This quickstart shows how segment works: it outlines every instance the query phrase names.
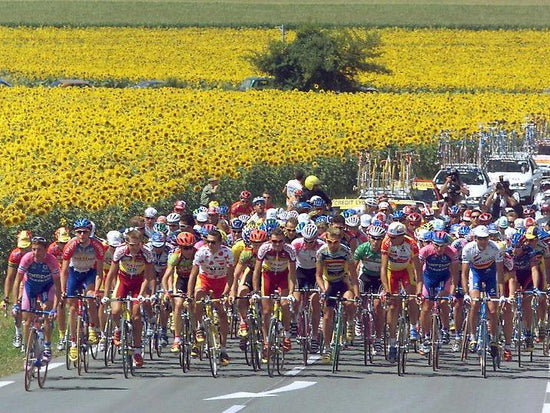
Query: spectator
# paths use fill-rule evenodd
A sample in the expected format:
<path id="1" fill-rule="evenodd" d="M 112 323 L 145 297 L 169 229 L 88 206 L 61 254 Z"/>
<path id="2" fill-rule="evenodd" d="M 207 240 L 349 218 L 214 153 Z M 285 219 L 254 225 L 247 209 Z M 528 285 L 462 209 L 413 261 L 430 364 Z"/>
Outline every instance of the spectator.
<path id="1" fill-rule="evenodd" d="M 251 194 L 248 190 L 243 190 L 240 194 L 240 200 L 233 203 L 230 208 L 230 218 L 237 218 L 242 215 L 251 215 L 253 209 L 251 203 Z"/>
<path id="2" fill-rule="evenodd" d="M 488 197 L 485 203 L 487 210 L 491 213 L 494 218 L 499 217 L 505 214 L 507 208 L 512 208 L 520 218 L 523 213 L 520 203 L 520 197 L 518 193 L 511 190 L 509 181 L 507 177 L 500 176 L 500 180 L 495 184 L 492 192 Z"/>
<path id="3" fill-rule="evenodd" d="M 445 181 L 440 190 L 440 192 L 443 196 L 446 204 L 444 207 L 445 213 L 448 208 L 459 203 L 463 198 L 464 196 L 468 196 L 470 192 L 466 185 L 461 181 L 459 173 L 457 169 L 452 169 L 448 174 Z"/>
<path id="4" fill-rule="evenodd" d="M 296 195 L 296 191 L 303 191 L 303 184 L 305 173 L 301 170 L 296 170 L 295 174 L 294 179 L 288 181 L 281 192 L 286 195 L 286 201 L 287 209 L 291 210 L 296 202 L 298 202 L 298 196 Z"/>
<path id="5" fill-rule="evenodd" d="M 200 205 L 208 208 L 210 203 L 211 202 L 217 200 L 218 198 L 219 179 L 216 177 L 212 177 L 208 179 L 208 184 L 203 188 L 200 199 Z"/>
<path id="6" fill-rule="evenodd" d="M 308 202 L 312 197 L 317 195 L 323 199 L 326 203 L 327 209 L 331 209 L 331 200 L 321 188 L 321 182 L 318 177 L 314 176 L 315 175 L 311 175 L 306 178 L 304 185 L 304 189 L 300 198 L 301 201 Z"/>

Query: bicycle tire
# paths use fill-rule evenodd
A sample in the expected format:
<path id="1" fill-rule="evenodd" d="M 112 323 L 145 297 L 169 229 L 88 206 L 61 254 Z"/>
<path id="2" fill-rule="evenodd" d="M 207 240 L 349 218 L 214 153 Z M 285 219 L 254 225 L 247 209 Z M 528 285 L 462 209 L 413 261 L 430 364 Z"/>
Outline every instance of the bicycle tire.
<path id="1" fill-rule="evenodd" d="M 469 334 L 470 334 L 469 330 L 469 326 L 468 317 L 466 316 L 463 321 L 462 329 L 461 348 L 461 361 L 467 361 L 468 351 Z"/>
<path id="2" fill-rule="evenodd" d="M 542 346 L 543 356 L 547 357 L 550 353 L 550 333 L 549 328 L 550 324 L 547 320 L 542 328 L 544 328 L 544 339 L 542 343 Z"/>
<path id="3" fill-rule="evenodd" d="M 478 346 L 481 352 L 480 355 L 481 374 L 483 378 L 487 378 L 487 354 L 488 334 L 486 330 L 487 328 L 486 324 L 482 321 L 479 327 Z"/>
<path id="4" fill-rule="evenodd" d="M 373 315 L 368 311 L 363 314 L 362 320 L 363 346 L 363 351 L 364 355 L 363 359 L 365 367 L 370 361 L 370 364 L 373 364 L 373 358 L 372 354 L 373 346 L 373 338 L 374 324 Z"/>
<path id="5" fill-rule="evenodd" d="M 432 315 L 432 329 L 431 333 L 432 337 L 431 348 L 431 353 L 429 359 L 432 366 L 433 371 L 437 371 L 439 368 L 438 361 L 439 363 L 439 334 L 440 336 L 439 329 L 439 324 L 438 319 L 436 315 Z"/>
<path id="6" fill-rule="evenodd" d="M 404 319 L 398 319 L 397 338 L 397 347 L 398 345 L 397 354 L 397 367 L 399 376 L 403 376 L 405 373 L 405 354 L 406 338 L 405 336 L 407 331 L 407 327 Z"/>
<path id="7" fill-rule="evenodd" d="M 131 376 L 135 376 L 137 374 L 136 373 L 133 356 L 134 352 L 134 347 L 135 347 L 134 343 L 133 328 L 133 324 L 131 320 L 127 320 L 125 323 L 126 328 L 128 329 L 127 333 L 128 351 L 129 369 Z"/>
<path id="8" fill-rule="evenodd" d="M 82 319 L 78 314 L 77 316 L 76 339 L 77 356 L 76 364 L 77 370 L 79 376 L 82 375 L 82 353 L 81 349 L 82 343 L 82 330 L 83 328 L 82 323 Z"/>
<path id="9" fill-rule="evenodd" d="M 308 352 L 309 348 L 308 337 L 308 332 L 307 323 L 308 325 L 307 314 L 304 308 L 300 313 L 298 324 L 298 334 L 302 356 L 302 361 L 305 367 L 308 365 Z"/>
<path id="10" fill-rule="evenodd" d="M 161 358 L 162 356 L 163 349 L 161 341 L 162 332 L 162 328 L 160 314 L 160 309 L 156 317 L 156 330 L 154 346 L 158 357 Z"/>
<path id="11" fill-rule="evenodd" d="M 342 309 L 339 309 L 335 315 L 335 326 L 333 332 L 333 337 L 332 360 L 332 373 L 337 373 L 339 365 L 339 360 L 341 348 L 341 342 L 343 326 L 342 313 Z M 337 305 L 342 306 L 341 302 Z"/>
<path id="12" fill-rule="evenodd" d="M 250 356 L 250 365 L 254 371 L 258 371 L 259 367 L 259 362 L 258 357 L 262 357 L 258 352 L 258 343 L 256 331 L 256 327 L 253 321 L 249 317 L 249 333 L 247 347 L 249 348 Z"/>
<path id="13" fill-rule="evenodd" d="M 217 345 L 215 335 L 216 333 L 213 325 L 209 322 L 204 322 L 204 329 L 206 337 L 207 349 L 207 353 L 209 361 L 210 369 L 211 373 L 214 378 L 218 378 L 218 367 L 219 357 L 217 354 L 216 347 Z"/>
<path id="14" fill-rule="evenodd" d="M 182 318 L 182 323 L 181 340 L 179 348 L 179 362 L 182 369 L 183 373 L 189 372 L 190 362 L 190 352 L 189 329 L 189 321 L 187 317 Z"/>
<path id="15" fill-rule="evenodd" d="M 153 335 L 147 337 L 147 333 L 149 329 L 149 324 L 148 320 L 145 319 L 143 322 L 143 340 L 144 338 L 146 345 L 143 347 L 146 348 L 146 352 L 149 356 L 149 359 L 152 360 L 154 359 L 154 351 L 155 353 L 153 338 L 155 333 L 153 331 Z"/>
<path id="16" fill-rule="evenodd" d="M 67 327 L 65 335 L 65 365 L 67 370 L 71 370 L 71 366 L 74 366 L 74 362 L 71 361 L 69 356 L 70 354 L 71 342 L 70 329 L 67 325 Z"/>
<path id="17" fill-rule="evenodd" d="M 34 376 L 35 362 L 36 358 L 35 351 L 35 342 L 37 339 L 37 335 L 35 329 L 29 331 L 29 335 L 27 340 L 27 344 L 25 356 L 24 384 L 25 391 L 30 391 L 32 380 Z"/>
<path id="18" fill-rule="evenodd" d="M 276 369 L 276 345 L 277 325 L 278 321 L 273 318 L 270 321 L 267 340 L 267 372 L 269 377 L 273 377 Z"/>
<path id="19" fill-rule="evenodd" d="M 122 321 L 121 338 L 121 342 L 120 351 L 122 359 L 122 364 L 124 377 L 127 379 L 130 377 L 130 364 L 133 364 L 129 353 L 128 330 L 125 320 Z"/>
<path id="20" fill-rule="evenodd" d="M 111 352 L 113 351 L 112 342 L 112 318 L 110 314 L 106 321 L 104 329 L 105 344 L 103 352 L 104 354 L 103 356 L 105 368 L 109 365 L 109 361 L 111 360 Z"/>
<path id="21" fill-rule="evenodd" d="M 517 353 L 518 367 L 522 367 L 522 361 L 521 357 L 522 353 L 523 341 L 522 337 L 523 331 L 523 322 L 520 316 L 518 318 L 514 324 L 514 333 L 516 337 L 516 349 Z"/>
<path id="22" fill-rule="evenodd" d="M 277 354 L 276 361 L 277 371 L 279 375 L 282 375 L 284 370 L 285 362 L 285 352 L 283 348 L 284 332 L 283 328 L 278 327 L 278 336 L 277 345 L 276 347 L 277 351 L 276 356 Z"/>
<path id="23" fill-rule="evenodd" d="M 37 369 L 37 378 L 38 384 L 41 389 L 45 387 L 45 384 L 47 376 L 49 363 L 42 358 L 42 356 L 44 349 L 44 342 L 42 339 L 38 339 L 35 344 L 36 347 L 35 354 L 39 354 L 41 358 L 40 365 Z"/>

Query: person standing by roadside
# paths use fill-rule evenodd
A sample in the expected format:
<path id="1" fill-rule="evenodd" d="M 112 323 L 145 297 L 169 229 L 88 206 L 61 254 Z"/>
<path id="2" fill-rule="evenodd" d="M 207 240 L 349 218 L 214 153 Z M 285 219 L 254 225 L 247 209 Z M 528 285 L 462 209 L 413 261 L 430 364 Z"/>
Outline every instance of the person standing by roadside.
<path id="1" fill-rule="evenodd" d="M 200 205 L 208 208 L 210 203 L 211 202 L 218 199 L 219 179 L 216 177 L 210 177 L 208 182 L 203 189 L 200 198 Z"/>

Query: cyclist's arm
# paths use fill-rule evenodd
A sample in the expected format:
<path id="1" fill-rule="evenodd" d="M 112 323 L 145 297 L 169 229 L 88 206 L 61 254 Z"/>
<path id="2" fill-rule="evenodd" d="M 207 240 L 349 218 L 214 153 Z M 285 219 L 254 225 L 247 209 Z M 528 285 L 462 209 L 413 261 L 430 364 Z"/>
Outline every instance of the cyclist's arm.
<path id="1" fill-rule="evenodd" d="M 58 304 L 61 300 L 61 282 L 59 277 L 54 277 L 54 285 L 55 291 L 53 307 L 51 308 L 56 309 L 58 305 Z"/>
<path id="2" fill-rule="evenodd" d="M 12 290 L 14 279 L 15 281 L 16 275 L 17 267 L 10 264 L 9 263 L 6 273 L 6 278 L 4 284 L 4 290 L 5 300 L 6 298 L 9 302 L 10 293 L 11 288 Z M 14 301 L 16 297 L 14 295 Z"/>
<path id="3" fill-rule="evenodd" d="M 144 277 L 140 290 L 140 295 L 144 295 L 147 290 L 149 283 L 151 283 L 154 278 L 154 267 L 153 263 L 147 263 L 145 264 L 144 273 Z"/>
<path id="4" fill-rule="evenodd" d="M 236 295 L 238 287 L 238 284 L 239 280 L 243 273 L 246 266 L 239 262 L 235 265 L 234 272 L 234 279 L 232 289 L 233 293 Z"/>
<path id="5" fill-rule="evenodd" d="M 102 259 L 97 259 L 96 262 L 96 275 L 95 286 L 94 291 L 98 291 L 100 288 L 103 281 L 103 277 L 104 273 L 103 270 L 104 266 L 103 257 L 100 258 Z"/>
<path id="6" fill-rule="evenodd" d="M 462 287 L 464 291 L 464 294 L 468 294 L 469 290 L 468 275 L 470 270 L 470 266 L 468 262 L 463 262 L 462 264 L 461 273 L 462 283 Z M 498 265 L 497 267 L 497 272 L 498 270 Z"/>
<path id="7" fill-rule="evenodd" d="M 416 291 L 417 295 L 422 293 L 423 281 L 423 274 L 422 265 L 420 262 L 418 255 L 414 255 L 416 256 L 413 256 L 413 262 L 414 268 L 416 275 Z"/>
<path id="8" fill-rule="evenodd" d="M 194 292 L 196 280 L 199 270 L 199 269 L 198 265 L 193 265 L 191 271 L 189 278 L 188 285 L 188 289 L 187 293 L 188 297 L 194 297 Z"/>
<path id="9" fill-rule="evenodd" d="M 15 275 L 15 280 L 14 278 L 13 284 L 12 295 L 14 300 L 14 304 L 15 304 L 19 301 L 21 297 L 19 297 L 20 291 L 20 284 L 22 280 L 23 275 L 24 274 L 18 271 L 17 271 Z"/>
<path id="10" fill-rule="evenodd" d="M 319 287 L 321 291 L 321 293 L 325 293 L 326 291 L 325 283 L 323 277 L 323 268 L 324 266 L 322 262 L 318 261 L 316 263 L 316 282 Z"/>
<path id="11" fill-rule="evenodd" d="M 382 286 L 383 284 L 384 291 L 389 292 L 390 292 L 390 289 L 388 283 L 388 264 L 389 258 L 387 254 L 382 254 L 381 257 L 381 273 L 380 271 Z"/>
<path id="12" fill-rule="evenodd" d="M 253 287 L 254 291 L 260 291 L 260 280 L 262 269 L 262 260 L 258 259 L 257 259 L 255 264 L 253 276 Z"/>
<path id="13" fill-rule="evenodd" d="M 459 270 L 459 262 L 457 261 L 451 263 L 450 268 L 451 279 L 452 291 L 454 291 L 454 290 L 458 284 Z"/>
<path id="14" fill-rule="evenodd" d="M 505 291 L 504 274 L 504 268 L 502 260 L 501 262 L 496 262 L 496 268 L 497 282 L 499 290 L 501 296 L 503 296 Z"/>
<path id="15" fill-rule="evenodd" d="M 171 280 L 175 267 L 170 264 L 168 264 L 161 281 L 162 287 L 164 291 L 168 291 L 171 289 L 170 287 L 172 284 Z"/>
<path id="16" fill-rule="evenodd" d="M 359 297 L 360 296 L 358 279 L 358 275 L 354 261 L 352 261 L 350 266 L 349 267 L 349 271 L 350 279 L 352 284 L 353 292 L 355 297 Z"/>
<path id="17" fill-rule="evenodd" d="M 68 277 L 69 261 L 64 259 L 62 262 L 61 270 L 60 275 L 61 289 L 61 293 L 64 294 L 66 289 Z"/>
<path id="18" fill-rule="evenodd" d="M 105 280 L 104 285 L 105 296 L 109 296 L 108 295 L 110 291 L 110 286 L 113 279 L 118 273 L 119 269 L 119 265 L 118 262 L 112 261 L 111 264 L 110 268 Z"/>
<path id="19" fill-rule="evenodd" d="M 235 278 L 234 275 L 234 267 L 235 266 L 231 265 L 227 268 L 227 281 L 226 286 L 223 293 L 225 295 L 232 294 L 233 292 Z"/>
<path id="20" fill-rule="evenodd" d="M 289 273 L 289 295 L 293 294 L 296 284 L 296 262 L 294 261 L 289 261 L 288 265 Z"/>

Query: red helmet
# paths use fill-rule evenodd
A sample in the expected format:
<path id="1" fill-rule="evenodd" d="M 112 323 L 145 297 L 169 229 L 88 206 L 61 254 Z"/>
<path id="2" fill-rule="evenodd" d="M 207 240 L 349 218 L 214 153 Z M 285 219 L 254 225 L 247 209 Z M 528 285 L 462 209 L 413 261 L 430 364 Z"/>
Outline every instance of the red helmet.
<path id="1" fill-rule="evenodd" d="M 422 219 L 421 215 L 415 212 L 413 212 L 407 216 L 407 221 L 412 224 L 416 225 L 420 225 Z"/>
<path id="2" fill-rule="evenodd" d="M 527 207 L 526 207 L 523 212 L 523 216 L 526 217 L 535 217 L 535 210 L 531 208 Z"/>
<path id="3" fill-rule="evenodd" d="M 256 229 L 252 231 L 250 235 L 250 241 L 253 242 L 263 242 L 267 241 L 267 235 L 266 231 L 258 229 Z"/>
<path id="4" fill-rule="evenodd" d="M 537 225 L 536 224 L 535 219 L 532 217 L 527 217 L 526 219 L 525 217 L 524 224 L 525 228 L 526 228 Z"/>
<path id="5" fill-rule="evenodd" d="M 181 200 L 177 200 L 174 205 L 174 212 L 180 213 L 181 214 L 186 209 L 186 205 L 185 201 Z"/>
<path id="6" fill-rule="evenodd" d="M 203 227 L 207 232 L 209 232 L 217 228 L 212 224 L 208 223 L 206 224 L 204 224 Z"/>
<path id="7" fill-rule="evenodd" d="M 550 213 L 550 203 L 543 203 L 540 208 L 542 214 L 543 213 Z"/>
<path id="8" fill-rule="evenodd" d="M 245 199 L 249 199 L 251 197 L 251 193 L 249 191 L 245 190 L 243 190 L 240 194 L 240 198 Z"/>
<path id="9" fill-rule="evenodd" d="M 492 220 L 492 216 L 490 213 L 486 212 L 481 214 L 480 215 L 478 219 L 478 223 L 482 225 L 488 225 Z"/>
<path id="10" fill-rule="evenodd" d="M 195 243 L 195 237 L 193 233 L 187 232 L 182 232 L 177 235 L 176 242 L 179 246 L 193 246 Z"/>
<path id="11" fill-rule="evenodd" d="M 471 220 L 471 218 L 472 210 L 468 210 L 464 211 L 462 218 L 463 221 L 470 222 Z"/>
<path id="12" fill-rule="evenodd" d="M 434 212 L 430 207 L 426 206 L 426 207 L 421 209 L 420 211 L 423 216 L 426 217 L 430 217 L 434 216 Z"/>
<path id="13" fill-rule="evenodd" d="M 415 207 L 411 205 L 406 205 L 403 209 L 403 213 L 407 215 L 409 215 L 413 213 L 415 213 Z"/>

